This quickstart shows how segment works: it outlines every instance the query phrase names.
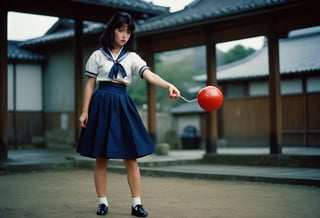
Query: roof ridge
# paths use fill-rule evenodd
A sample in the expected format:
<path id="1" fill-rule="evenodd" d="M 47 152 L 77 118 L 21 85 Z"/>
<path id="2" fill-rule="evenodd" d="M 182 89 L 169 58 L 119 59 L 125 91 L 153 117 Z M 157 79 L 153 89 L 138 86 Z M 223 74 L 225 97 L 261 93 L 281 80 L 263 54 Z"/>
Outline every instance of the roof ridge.
<path id="1" fill-rule="evenodd" d="M 19 47 L 18 45 L 20 41 L 12 40 L 8 40 L 8 59 L 11 60 L 30 61 L 42 61 L 46 60 L 46 56 L 27 50 L 24 49 Z"/>

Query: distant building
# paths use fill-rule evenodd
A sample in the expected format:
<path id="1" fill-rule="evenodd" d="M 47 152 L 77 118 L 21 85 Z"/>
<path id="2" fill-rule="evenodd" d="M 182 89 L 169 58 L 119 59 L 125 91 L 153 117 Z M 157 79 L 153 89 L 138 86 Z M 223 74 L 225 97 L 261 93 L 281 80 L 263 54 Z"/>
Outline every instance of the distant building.
<path id="1" fill-rule="evenodd" d="M 8 110 L 9 124 L 8 122 L 9 130 L 9 144 L 13 145 L 13 147 L 17 147 L 17 144 L 29 144 L 33 143 L 40 144 L 44 142 L 43 102 L 43 89 L 44 67 L 47 60 L 45 56 L 21 48 L 16 45 L 20 42 L 13 41 L 9 41 L 8 48 Z"/>
<path id="2" fill-rule="evenodd" d="M 288 146 L 320 146 L 320 117 L 318 113 L 320 109 L 320 27 L 314 27 L 290 32 L 288 38 L 281 39 L 279 44 L 280 56 L 281 87 L 283 119 L 282 121 L 283 129 L 283 145 Z M 223 139 L 224 144 L 231 146 L 264 146 L 268 144 L 269 114 L 268 97 L 269 93 L 268 80 L 268 55 L 267 46 L 266 46 L 252 55 L 244 59 L 218 68 L 217 78 L 219 87 L 221 88 L 224 94 L 225 100 L 223 107 L 218 110 L 219 124 L 219 138 Z M 175 116 L 179 131 L 181 134 L 184 127 L 190 125 L 194 125 L 203 133 L 204 131 L 203 126 L 204 112 L 199 106 L 197 102 L 181 104 L 169 111 Z M 206 78 L 205 74 L 193 78 L 201 84 L 192 90 L 196 91 L 205 86 Z"/>

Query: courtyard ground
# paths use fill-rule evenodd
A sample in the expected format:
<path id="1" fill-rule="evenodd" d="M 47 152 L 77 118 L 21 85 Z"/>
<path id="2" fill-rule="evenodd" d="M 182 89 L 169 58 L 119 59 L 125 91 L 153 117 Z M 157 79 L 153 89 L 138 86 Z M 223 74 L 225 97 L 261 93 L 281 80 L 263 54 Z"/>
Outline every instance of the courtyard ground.
<path id="1" fill-rule="evenodd" d="M 149 217 L 158 218 L 205 218 L 209 217 L 226 218 L 315 218 L 320 216 L 320 187 L 278 184 L 237 181 L 221 181 L 173 177 L 164 177 L 142 176 L 142 195 L 143 205 L 149 213 Z M 18 218 L 22 217 L 33 218 L 85 218 L 98 217 L 95 213 L 97 201 L 92 178 L 93 173 L 91 169 L 65 169 L 34 172 L 6 174 L 0 175 L 0 218 Z M 110 205 L 107 217 L 114 218 L 130 217 L 130 194 L 125 174 L 110 172 L 108 176 L 108 198 Z"/>

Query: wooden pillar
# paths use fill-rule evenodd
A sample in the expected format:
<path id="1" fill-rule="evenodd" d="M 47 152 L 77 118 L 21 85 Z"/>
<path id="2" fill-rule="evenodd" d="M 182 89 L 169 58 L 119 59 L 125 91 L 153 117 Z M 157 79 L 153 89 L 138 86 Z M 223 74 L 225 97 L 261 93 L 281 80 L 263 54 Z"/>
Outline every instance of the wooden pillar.
<path id="1" fill-rule="evenodd" d="M 157 133 L 156 122 L 156 90 L 155 86 L 151 85 L 152 84 L 147 83 L 147 92 L 148 112 L 148 128 L 149 134 L 154 143 L 156 143 L 157 138 L 156 131 Z M 152 70 L 153 69 L 155 68 L 154 64 L 154 60 L 153 53 L 148 55 L 147 60 L 148 66 L 150 66 Z"/>
<path id="2" fill-rule="evenodd" d="M 218 128 L 217 119 L 217 113 L 218 112 L 215 111 L 211 112 L 205 112 L 205 118 L 206 116 L 205 123 L 205 135 L 206 153 L 208 154 L 217 153 L 217 143 L 218 135 L 217 126 Z M 207 85 L 212 85 L 216 86 L 217 85 L 216 74 L 216 55 L 215 46 L 210 41 L 210 33 L 208 37 L 208 41 L 206 44 L 206 53 L 207 75 Z"/>
<path id="3" fill-rule="evenodd" d="M 12 118 L 12 122 L 13 140 L 13 147 L 14 149 L 18 149 L 18 137 L 17 118 L 17 110 L 16 108 L 17 102 L 16 98 L 17 100 L 17 64 L 14 60 L 13 67 L 13 91 L 14 89 L 13 96 L 13 105 Z M 44 102 L 43 100 L 42 102 Z"/>
<path id="4" fill-rule="evenodd" d="M 268 36 L 268 45 L 269 67 L 269 96 L 270 118 L 270 127 L 269 140 L 270 146 L 269 144 L 271 154 L 281 154 L 282 150 L 281 148 L 282 128 L 282 122 L 281 101 L 280 84 L 281 78 L 280 80 L 279 53 L 279 37 L 271 26 Z"/>
<path id="5" fill-rule="evenodd" d="M 83 67 L 82 63 L 83 57 L 83 45 L 82 41 L 83 35 L 82 31 L 83 27 L 83 23 L 82 20 L 75 19 L 75 25 L 74 52 L 74 58 L 75 70 L 74 74 L 75 78 L 75 113 L 74 111 L 75 119 L 75 142 L 77 143 L 78 138 L 80 134 L 80 127 L 79 122 L 78 120 L 82 109 L 83 89 Z"/>
<path id="6" fill-rule="evenodd" d="M 308 147 L 310 146 L 309 141 L 309 104 L 308 104 L 309 102 L 307 90 L 307 79 L 305 76 L 302 81 L 303 86 L 302 93 L 303 110 L 304 122 L 304 134 L 303 132 L 304 138 L 304 142 L 303 146 Z"/>
<path id="7" fill-rule="evenodd" d="M 7 11 L 5 6 L 1 5 L 0 10 L 0 79 L 0 134 L 0 161 L 4 161 L 8 159 L 7 138 L 7 133 L 8 111 L 8 93 L 7 89 L 8 85 L 8 76 L 7 72 L 8 64 L 8 59 L 7 55 L 8 51 L 7 32 Z"/>

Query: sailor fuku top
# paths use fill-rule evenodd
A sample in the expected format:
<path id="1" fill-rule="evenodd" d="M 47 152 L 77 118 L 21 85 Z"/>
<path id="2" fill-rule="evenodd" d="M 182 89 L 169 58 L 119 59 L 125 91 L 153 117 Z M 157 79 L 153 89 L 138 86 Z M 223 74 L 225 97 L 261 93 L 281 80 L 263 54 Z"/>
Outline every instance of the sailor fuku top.
<path id="1" fill-rule="evenodd" d="M 89 77 L 96 78 L 97 81 L 113 81 L 113 80 L 121 82 L 127 85 L 131 83 L 132 81 L 133 74 L 136 74 L 143 78 L 143 72 L 149 68 L 146 63 L 138 54 L 134 52 L 130 52 L 121 47 L 121 49 L 116 57 L 113 57 L 111 51 L 108 49 L 101 48 L 93 52 L 89 58 L 87 62 L 85 71 L 85 75 Z"/>

